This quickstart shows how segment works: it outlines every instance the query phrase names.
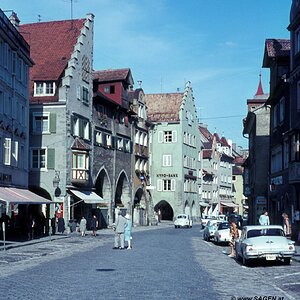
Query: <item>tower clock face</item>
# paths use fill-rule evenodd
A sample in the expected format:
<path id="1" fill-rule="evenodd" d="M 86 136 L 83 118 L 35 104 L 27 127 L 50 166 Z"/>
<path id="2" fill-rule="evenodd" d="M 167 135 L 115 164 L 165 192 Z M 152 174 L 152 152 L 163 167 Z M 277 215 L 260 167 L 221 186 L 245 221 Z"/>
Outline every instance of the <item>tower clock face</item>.
<path id="1" fill-rule="evenodd" d="M 82 61 L 82 79 L 87 82 L 89 82 L 90 68 L 90 62 L 88 58 L 86 57 L 88 56 L 83 56 Z"/>

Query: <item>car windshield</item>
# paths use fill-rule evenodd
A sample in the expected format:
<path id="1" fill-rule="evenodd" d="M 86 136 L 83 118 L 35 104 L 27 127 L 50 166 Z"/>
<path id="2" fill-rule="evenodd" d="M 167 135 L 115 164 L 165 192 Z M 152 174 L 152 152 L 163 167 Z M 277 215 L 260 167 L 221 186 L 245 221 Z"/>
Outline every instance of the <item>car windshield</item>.
<path id="1" fill-rule="evenodd" d="M 184 215 L 181 215 L 177 216 L 177 219 L 186 219 L 186 216 Z"/>
<path id="2" fill-rule="evenodd" d="M 265 229 L 257 229 L 251 230 L 247 232 L 247 238 L 249 238 L 261 236 L 284 236 L 284 233 L 282 229 L 276 228 L 267 228 Z"/>

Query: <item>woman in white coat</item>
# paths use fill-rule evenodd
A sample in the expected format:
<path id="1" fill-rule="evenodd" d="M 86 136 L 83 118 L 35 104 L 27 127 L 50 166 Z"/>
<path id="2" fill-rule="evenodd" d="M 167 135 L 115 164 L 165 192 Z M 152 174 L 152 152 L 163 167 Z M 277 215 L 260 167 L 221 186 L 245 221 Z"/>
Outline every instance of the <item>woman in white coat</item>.
<path id="1" fill-rule="evenodd" d="M 125 217 L 127 221 L 127 226 L 125 228 L 125 241 L 126 241 L 128 246 L 127 249 L 132 249 L 131 244 L 132 234 L 131 236 L 132 228 L 132 224 L 131 215 L 128 214 L 128 212 L 125 216 Z"/>

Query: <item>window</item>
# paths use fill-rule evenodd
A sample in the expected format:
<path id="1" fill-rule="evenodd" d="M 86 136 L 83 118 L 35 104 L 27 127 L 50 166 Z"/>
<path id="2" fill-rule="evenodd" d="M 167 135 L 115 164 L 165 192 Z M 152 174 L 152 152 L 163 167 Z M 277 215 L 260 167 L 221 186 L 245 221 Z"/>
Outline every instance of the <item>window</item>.
<path id="1" fill-rule="evenodd" d="M 106 146 L 110 148 L 112 147 L 112 136 L 108 134 L 106 134 Z"/>
<path id="2" fill-rule="evenodd" d="M 89 92 L 88 88 L 84 87 L 82 87 L 82 100 L 84 104 L 89 105 Z"/>
<path id="3" fill-rule="evenodd" d="M 108 94 L 115 94 L 115 86 L 113 85 L 109 86 L 105 86 L 104 88 L 104 92 Z"/>
<path id="4" fill-rule="evenodd" d="M 81 180 L 88 180 L 88 169 L 89 161 L 88 156 L 86 152 L 78 152 L 80 151 L 72 152 L 72 179 Z"/>
<path id="5" fill-rule="evenodd" d="M 53 96 L 55 93 L 55 82 L 49 81 L 51 82 L 34 82 L 34 96 Z"/>
<path id="6" fill-rule="evenodd" d="M 103 139 L 102 141 L 103 136 L 102 138 L 102 132 L 98 131 L 96 131 L 95 138 L 96 143 L 102 145 L 103 141 L 102 143 Z"/>
<path id="7" fill-rule="evenodd" d="M 118 138 L 117 141 L 117 149 L 119 150 L 123 150 L 123 139 L 122 138 Z"/>
<path id="8" fill-rule="evenodd" d="M 274 173 L 282 170 L 282 149 L 281 145 L 279 146 L 278 146 L 273 149 L 272 148 L 271 157 L 271 173 Z"/>
<path id="9" fill-rule="evenodd" d="M 297 133 L 292 136 L 291 145 L 291 161 L 300 161 L 300 133 Z"/>
<path id="10" fill-rule="evenodd" d="M 295 33 L 295 54 L 299 53 L 300 51 L 300 30 L 297 30 Z"/>
<path id="11" fill-rule="evenodd" d="M 31 152 L 31 167 L 34 169 L 41 169 L 46 168 L 46 149 L 32 149 Z"/>
<path id="12" fill-rule="evenodd" d="M 284 120 L 284 116 L 285 118 L 284 114 L 285 106 L 285 99 L 284 97 L 280 99 L 279 108 L 279 121 L 281 124 Z"/>
<path id="13" fill-rule="evenodd" d="M 33 114 L 33 132 L 36 133 L 48 133 L 49 131 L 49 114 L 45 114 L 41 115 L 39 114 Z"/>
<path id="14" fill-rule="evenodd" d="M 14 141 L 12 144 L 12 165 L 16 167 L 18 166 L 18 141 Z"/>
<path id="15" fill-rule="evenodd" d="M 158 142 L 161 143 L 173 143 L 177 142 L 177 131 L 159 131 L 158 134 Z"/>
<path id="16" fill-rule="evenodd" d="M 172 164 L 172 155 L 168 154 L 164 154 L 166 155 L 163 155 L 163 166 L 171 166 Z"/>
<path id="17" fill-rule="evenodd" d="M 5 138 L 4 143 L 4 164 L 6 165 L 10 165 L 11 163 L 11 139 L 9 138 Z"/>
<path id="18" fill-rule="evenodd" d="M 284 161 L 283 160 L 284 169 L 288 168 L 289 158 L 289 142 L 290 141 L 286 140 L 284 142 L 284 150 L 283 159 Z"/>
<path id="19" fill-rule="evenodd" d="M 157 190 L 160 191 L 175 191 L 175 179 L 164 179 L 166 180 L 159 179 L 157 182 Z"/>

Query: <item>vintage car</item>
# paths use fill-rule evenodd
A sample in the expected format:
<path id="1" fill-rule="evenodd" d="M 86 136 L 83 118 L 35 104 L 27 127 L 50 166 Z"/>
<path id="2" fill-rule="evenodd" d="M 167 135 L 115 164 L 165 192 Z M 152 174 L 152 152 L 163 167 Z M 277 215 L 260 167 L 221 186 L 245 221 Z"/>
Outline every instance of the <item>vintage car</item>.
<path id="1" fill-rule="evenodd" d="M 207 241 L 208 241 L 213 238 L 215 230 L 217 230 L 218 226 L 218 224 L 222 221 L 216 220 L 209 220 L 207 224 L 204 229 L 203 234 L 203 239 Z"/>
<path id="2" fill-rule="evenodd" d="M 229 222 L 225 221 L 226 222 L 220 222 L 218 225 L 218 227 L 214 233 L 214 237 L 213 238 L 215 243 L 218 244 L 225 243 L 229 243 L 232 238 L 230 234 L 230 226 L 231 226 Z M 239 237 L 241 234 L 241 230 L 237 230 L 239 231 Z"/>
<path id="3" fill-rule="evenodd" d="M 291 258 L 296 253 L 295 249 L 294 242 L 286 238 L 283 230 L 282 226 L 276 225 L 269 225 L 263 226 L 254 225 L 250 226 L 244 226 L 240 238 L 235 241 L 235 254 L 237 260 L 242 260 L 243 264 L 246 265 L 251 261 L 256 260 L 263 260 L 270 261 L 281 260 L 286 264 L 290 264 Z"/>
<path id="4" fill-rule="evenodd" d="M 179 214 L 175 219 L 174 224 L 175 228 L 185 227 L 187 228 L 191 228 L 192 226 L 192 221 L 189 215 L 185 214 Z"/>

